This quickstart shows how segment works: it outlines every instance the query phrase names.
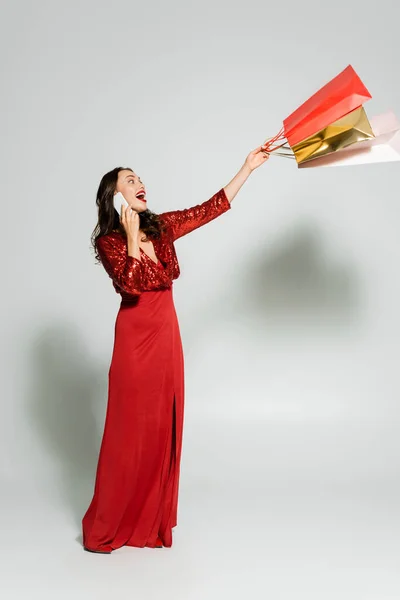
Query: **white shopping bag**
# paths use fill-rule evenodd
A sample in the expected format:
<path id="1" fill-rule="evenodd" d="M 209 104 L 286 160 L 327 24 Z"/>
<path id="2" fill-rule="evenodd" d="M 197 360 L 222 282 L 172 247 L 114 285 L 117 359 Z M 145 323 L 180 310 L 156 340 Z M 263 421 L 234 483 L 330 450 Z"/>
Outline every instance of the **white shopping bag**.
<path id="1" fill-rule="evenodd" d="M 400 124 L 393 112 L 389 112 L 370 118 L 370 123 L 375 136 L 374 138 L 355 143 L 350 146 L 341 149 L 333 153 L 298 165 L 299 168 L 309 168 L 327 166 L 346 166 L 373 163 L 400 161 Z"/>

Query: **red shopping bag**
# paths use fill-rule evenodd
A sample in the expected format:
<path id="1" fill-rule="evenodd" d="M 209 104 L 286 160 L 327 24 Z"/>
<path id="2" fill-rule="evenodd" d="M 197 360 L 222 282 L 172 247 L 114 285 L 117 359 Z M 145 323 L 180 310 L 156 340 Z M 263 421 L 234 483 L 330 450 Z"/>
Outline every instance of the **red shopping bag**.
<path id="1" fill-rule="evenodd" d="M 284 134 L 291 147 L 296 144 L 315 134 L 329 125 L 357 108 L 361 107 L 363 103 L 372 98 L 369 92 L 351 65 L 350 65 L 320 89 L 283 121 L 283 128 Z"/>

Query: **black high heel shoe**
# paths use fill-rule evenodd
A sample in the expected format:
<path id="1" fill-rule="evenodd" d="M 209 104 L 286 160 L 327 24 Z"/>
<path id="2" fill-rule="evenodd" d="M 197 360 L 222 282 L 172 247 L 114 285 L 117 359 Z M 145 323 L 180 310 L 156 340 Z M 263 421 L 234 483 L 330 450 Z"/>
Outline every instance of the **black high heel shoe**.
<path id="1" fill-rule="evenodd" d="M 111 554 L 112 550 L 93 550 L 88 548 L 84 546 L 84 550 L 95 553 L 107 554 Z"/>

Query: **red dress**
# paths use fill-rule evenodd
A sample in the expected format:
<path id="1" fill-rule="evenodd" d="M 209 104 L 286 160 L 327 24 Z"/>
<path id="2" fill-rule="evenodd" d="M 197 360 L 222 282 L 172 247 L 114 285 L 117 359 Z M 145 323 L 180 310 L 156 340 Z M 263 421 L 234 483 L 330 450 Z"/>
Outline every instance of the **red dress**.
<path id="1" fill-rule="evenodd" d="M 152 240 L 158 260 L 157 264 L 141 249 L 141 260 L 127 255 L 126 238 L 116 231 L 98 238 L 97 247 L 103 266 L 111 278 L 115 289 L 122 297 L 115 324 L 114 344 L 108 379 L 108 401 L 103 435 L 98 460 L 93 497 L 82 521 L 84 546 L 90 550 L 111 551 L 125 545 L 139 547 L 154 547 L 160 543 L 169 548 L 172 544 L 172 529 L 177 523 L 178 494 L 184 411 L 184 360 L 180 333 L 172 292 L 173 280 L 179 278 L 180 270 L 174 246 L 174 241 L 209 222 L 232 207 L 223 188 L 208 200 L 193 207 L 159 214 L 168 227 L 159 239 Z"/>

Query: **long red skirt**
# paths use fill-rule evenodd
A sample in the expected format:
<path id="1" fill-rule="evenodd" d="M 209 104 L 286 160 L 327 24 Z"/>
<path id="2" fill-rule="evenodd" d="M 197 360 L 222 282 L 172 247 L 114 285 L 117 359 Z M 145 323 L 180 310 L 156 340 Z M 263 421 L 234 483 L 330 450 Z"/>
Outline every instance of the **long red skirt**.
<path id="1" fill-rule="evenodd" d="M 180 333 L 171 287 L 167 289 L 143 292 L 134 303 L 121 302 L 115 325 L 114 347 L 109 372 L 108 400 L 104 430 L 98 461 L 93 498 L 82 521 L 84 546 L 92 550 L 108 551 L 124 546 L 155 547 L 157 538 L 167 547 L 172 546 L 172 529 L 177 523 L 178 493 L 184 410 L 184 360 Z"/>

